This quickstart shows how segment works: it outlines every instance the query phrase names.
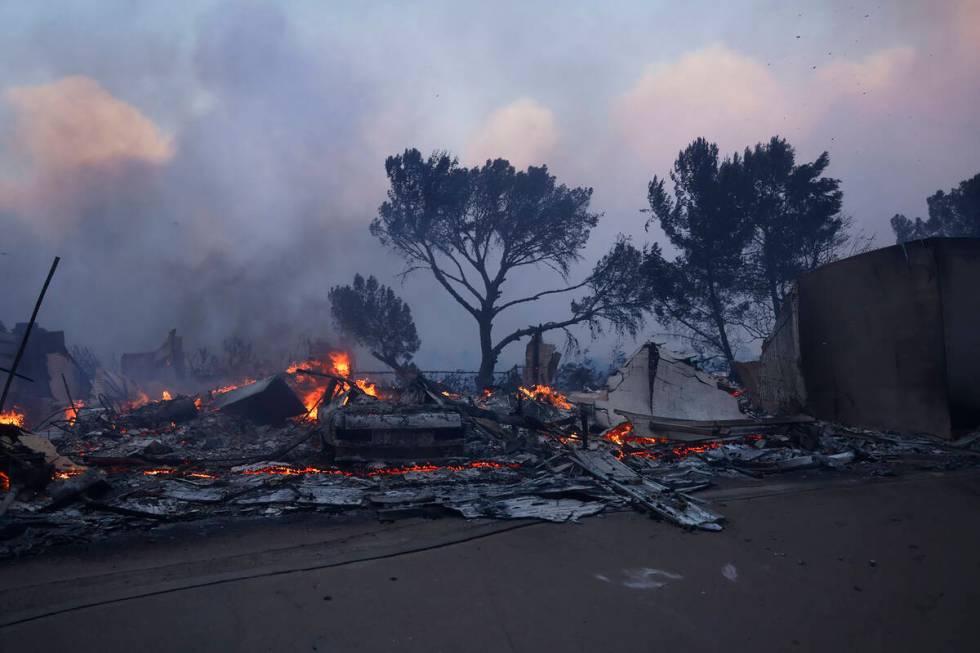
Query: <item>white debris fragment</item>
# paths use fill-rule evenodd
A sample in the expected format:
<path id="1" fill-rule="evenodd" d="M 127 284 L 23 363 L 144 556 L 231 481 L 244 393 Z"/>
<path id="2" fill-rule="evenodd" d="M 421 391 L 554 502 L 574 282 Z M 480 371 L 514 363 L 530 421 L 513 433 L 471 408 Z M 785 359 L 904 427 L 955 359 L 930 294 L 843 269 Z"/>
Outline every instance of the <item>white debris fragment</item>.
<path id="1" fill-rule="evenodd" d="M 738 578 L 738 573 L 735 565 L 731 563 L 727 563 L 722 567 L 721 572 L 722 576 L 728 580 L 732 582 L 737 582 Z"/>

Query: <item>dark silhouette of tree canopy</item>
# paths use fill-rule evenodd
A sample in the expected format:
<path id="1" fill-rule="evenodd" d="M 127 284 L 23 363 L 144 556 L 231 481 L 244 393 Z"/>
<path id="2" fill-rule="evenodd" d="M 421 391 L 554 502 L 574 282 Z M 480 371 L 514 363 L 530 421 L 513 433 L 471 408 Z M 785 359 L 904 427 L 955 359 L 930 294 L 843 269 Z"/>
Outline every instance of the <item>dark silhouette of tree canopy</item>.
<path id="1" fill-rule="evenodd" d="M 980 237 L 980 173 L 973 177 L 963 181 L 948 193 L 941 190 L 927 198 L 928 220 L 916 217 L 913 221 L 901 214 L 896 214 L 890 221 L 898 243 L 935 236 L 960 237 Z"/>
<path id="2" fill-rule="evenodd" d="M 420 345 L 419 339 L 409 306 L 388 287 L 380 284 L 373 275 L 366 280 L 358 273 L 352 285 L 334 286 L 329 292 L 332 315 L 338 329 L 359 344 L 371 350 L 372 355 L 395 370 L 399 370 L 407 366 Z"/>
<path id="3" fill-rule="evenodd" d="M 564 391 L 581 391 L 585 390 L 592 391 L 598 390 L 604 386 L 608 377 L 605 371 L 600 371 L 596 366 L 593 360 L 587 358 L 580 361 L 574 361 L 563 363 L 558 370 L 555 381 L 555 386 Z"/>
<path id="4" fill-rule="evenodd" d="M 667 261 L 655 251 L 648 250 L 644 267 L 653 289 L 655 314 L 665 327 L 679 327 L 679 333 L 708 362 L 721 357 L 731 369 L 738 337 L 755 339 L 766 337 L 790 287 L 801 274 L 850 253 L 869 248 L 871 238 L 851 232 L 852 220 L 841 214 L 842 198 L 839 180 L 823 176 L 831 159 L 826 151 L 811 163 L 796 164 L 796 151 L 785 139 L 774 137 L 729 158 L 720 159 L 717 146 L 700 137 L 679 154 L 670 175 L 674 193 L 667 193 L 665 180 L 654 177 L 649 186 L 648 199 L 652 216 L 646 227 L 656 220 L 679 253 L 673 261 Z"/>
<path id="5" fill-rule="evenodd" d="M 648 199 L 652 216 L 646 223 L 647 229 L 655 219 L 678 252 L 676 259 L 667 262 L 657 248 L 648 248 L 644 265 L 645 277 L 652 287 L 655 314 L 665 327 L 678 327 L 696 351 L 709 358 L 721 356 L 731 369 L 734 358 L 732 331 L 745 317 L 750 305 L 744 298 L 743 275 L 744 260 L 742 254 L 752 236 L 754 227 L 740 203 L 741 161 L 738 156 L 719 162 L 718 146 L 699 137 L 679 154 L 669 175 L 673 188 L 672 197 L 665 189 L 665 181 L 655 176 L 649 184 Z"/>
<path id="6" fill-rule="evenodd" d="M 784 139 L 774 136 L 769 142 L 745 149 L 740 165 L 736 159 L 733 163 L 739 170 L 738 205 L 747 212 L 747 218 L 753 227 L 751 239 L 748 244 L 743 272 L 749 292 L 758 306 L 763 306 L 770 317 L 777 313 L 790 286 L 801 274 L 834 259 L 849 240 L 847 220 L 841 214 L 842 194 L 839 180 L 822 176 L 830 161 L 828 153 L 824 152 L 812 163 L 796 164 L 794 148 Z"/>
<path id="7" fill-rule="evenodd" d="M 390 186 L 386 198 L 370 228 L 373 235 L 407 260 L 406 274 L 416 269 L 426 270 L 477 321 L 481 354 L 478 384 L 489 385 L 499 354 L 508 345 L 536 332 L 537 326 L 518 329 L 495 341 L 492 333 L 494 321 L 504 310 L 551 295 L 582 290 L 586 294 L 571 302 L 569 318 L 541 323 L 541 330 L 566 329 L 573 324 L 586 323 L 596 332 L 604 321 L 633 334 L 641 323 L 646 297 L 635 276 L 643 255 L 622 238 L 582 282 L 568 284 L 570 266 L 581 259 L 581 252 L 601 215 L 589 210 L 592 189 L 560 185 L 544 165 L 519 172 L 504 159 L 488 160 L 482 167 L 466 168 L 445 152 L 423 157 L 418 150 L 410 149 L 385 161 Z M 565 285 L 556 288 L 505 300 L 503 289 L 509 273 L 527 267 L 551 268 Z"/>

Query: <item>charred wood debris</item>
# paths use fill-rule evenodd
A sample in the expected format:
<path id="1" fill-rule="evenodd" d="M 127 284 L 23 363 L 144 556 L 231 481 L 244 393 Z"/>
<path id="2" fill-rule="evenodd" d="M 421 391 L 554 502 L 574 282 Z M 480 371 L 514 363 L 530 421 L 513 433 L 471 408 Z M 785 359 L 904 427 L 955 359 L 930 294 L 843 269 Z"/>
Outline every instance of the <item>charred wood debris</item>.
<path id="1" fill-rule="evenodd" d="M 708 500 L 699 500 L 698 492 L 727 480 L 754 482 L 771 475 L 810 470 L 815 476 L 852 473 L 881 477 L 912 469 L 946 470 L 977 465 L 980 455 L 980 433 L 952 441 L 843 427 L 802 416 L 772 418 L 755 413 L 735 387 L 691 368 L 687 377 L 734 402 L 743 417 L 709 420 L 662 417 L 616 408 L 614 378 L 606 392 L 566 396 L 545 385 L 487 389 L 475 395 L 460 395 L 419 373 L 390 388 L 352 377 L 350 367 L 330 358 L 295 364 L 279 374 L 190 396 L 166 392 L 157 402 L 103 379 L 97 396 L 78 401 L 31 430 L 10 410 L 0 424 L 0 557 L 20 556 L 62 543 L 99 541 L 114 534 L 176 521 L 274 517 L 294 512 L 359 513 L 387 520 L 411 516 L 573 521 L 605 511 L 634 509 L 686 529 L 721 530 L 725 516 Z M 685 364 L 647 346 L 661 373 L 686 373 Z M 651 400 L 657 371 L 644 367 Z"/>
<path id="2" fill-rule="evenodd" d="M 911 469 L 944 470 L 976 466 L 980 460 L 980 430 L 958 434 L 958 439 L 875 431 L 821 421 L 805 415 L 764 415 L 755 406 L 768 407 L 757 382 L 748 396 L 726 379 L 701 372 L 691 361 L 649 341 L 639 348 L 599 391 L 562 394 L 551 387 L 561 355 L 537 335 L 530 341 L 522 380 L 467 396 L 414 370 L 404 370 L 390 387 L 354 376 L 350 353 L 325 346 L 310 349 L 310 358 L 257 381 L 250 378 L 202 392 L 175 391 L 187 387 L 183 341 L 173 330 L 158 350 L 122 356 L 121 373 L 85 368 L 66 350 L 63 333 L 35 328 L 38 312 L 58 262 L 55 258 L 28 322 L 0 332 L 0 370 L 5 376 L 0 402 L 0 557 L 19 556 L 62 543 L 95 542 L 116 534 L 180 521 L 270 518 L 300 511 L 367 514 L 385 520 L 414 516 L 573 521 L 605 511 L 634 509 L 687 529 L 722 530 L 725 516 L 698 492 L 719 484 L 755 483 L 770 475 L 799 472 L 819 477 L 836 474 L 887 476 Z"/>

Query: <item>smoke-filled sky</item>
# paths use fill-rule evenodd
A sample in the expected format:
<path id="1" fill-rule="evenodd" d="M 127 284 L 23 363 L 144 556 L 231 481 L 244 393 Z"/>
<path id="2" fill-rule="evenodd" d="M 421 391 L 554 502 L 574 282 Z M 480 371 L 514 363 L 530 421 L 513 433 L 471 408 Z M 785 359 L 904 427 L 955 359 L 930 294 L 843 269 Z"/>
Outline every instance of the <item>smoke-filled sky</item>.
<path id="1" fill-rule="evenodd" d="M 477 367 L 476 326 L 430 279 L 418 273 L 400 282 L 401 263 L 372 239 L 367 228 L 385 194 L 384 157 L 410 147 L 451 150 L 469 165 L 500 155 L 520 166 L 547 163 L 563 183 L 595 187 L 593 208 L 605 213 L 585 256 L 590 265 L 620 233 L 632 234 L 638 244 L 658 237 L 643 231 L 646 185 L 653 174 L 665 175 L 679 148 L 704 135 L 728 153 L 778 134 L 788 138 L 805 161 L 828 149 L 832 175 L 842 179 L 846 212 L 882 246 L 893 242 L 887 223 L 892 214 L 924 215 L 926 195 L 980 172 L 980 0 L 873 2 L 618 2 L 181 2 L 5 0 L 0 15 L 0 321 L 26 321 L 52 256 L 64 258 L 40 317 L 43 327 L 66 329 L 70 342 L 89 345 L 105 357 L 156 346 L 174 325 L 193 347 L 237 333 L 273 348 L 291 347 L 299 335 L 329 334 L 326 289 L 361 272 L 393 285 L 412 305 L 424 344 L 418 359 L 424 368 Z M 556 300 L 501 319 L 497 332 L 563 316 L 568 300 Z M 523 289 L 550 282 L 549 272 L 520 280 Z M 513 345 L 501 363 L 516 362 L 522 349 Z M 602 357 L 612 344 L 608 337 L 592 348 Z"/>

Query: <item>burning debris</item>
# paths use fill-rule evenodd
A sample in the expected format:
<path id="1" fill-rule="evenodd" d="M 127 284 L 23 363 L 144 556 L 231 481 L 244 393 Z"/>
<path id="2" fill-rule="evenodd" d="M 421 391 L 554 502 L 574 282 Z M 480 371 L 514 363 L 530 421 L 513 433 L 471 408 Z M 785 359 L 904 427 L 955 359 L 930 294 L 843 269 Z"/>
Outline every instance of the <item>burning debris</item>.
<path id="1" fill-rule="evenodd" d="M 552 388 L 539 384 L 529 388 L 522 386 L 518 388 L 518 392 L 525 398 L 540 402 L 545 402 L 559 409 L 566 410 L 571 410 L 572 406 L 567 400 L 566 396 L 553 390 Z"/>
<path id="2" fill-rule="evenodd" d="M 6 410 L 7 411 L 0 412 L 0 425 L 10 425 L 22 428 L 25 426 L 26 415 L 16 409 Z"/>
<path id="3" fill-rule="evenodd" d="M 563 394 L 544 384 L 484 390 L 472 396 L 446 389 L 420 375 L 391 388 L 355 374 L 351 356 L 336 349 L 288 366 L 280 373 L 255 381 L 249 379 L 186 396 L 171 390 L 121 403 L 98 396 L 74 401 L 32 434 L 25 431 L 26 416 L 8 409 L 0 442 L 0 489 L 9 494 L 0 551 L 12 555 L 59 542 L 91 539 L 116 529 L 150 527 L 165 521 L 279 515 L 295 511 L 362 512 L 388 519 L 409 515 L 460 515 L 467 518 L 575 520 L 606 510 L 634 508 L 686 528 L 722 529 L 723 516 L 698 502 L 693 493 L 717 482 L 752 482 L 761 476 L 798 470 L 861 471 L 870 474 L 891 473 L 906 460 L 939 468 L 976 464 L 979 453 L 930 438 L 911 439 L 836 427 L 800 417 L 780 419 L 730 415 L 730 394 L 682 360 L 645 348 L 641 366 L 635 359 L 611 380 L 606 399 Z M 654 406 L 676 406 L 685 383 L 696 384 L 696 398 L 708 394 L 723 411 L 707 421 L 620 410 L 616 393 L 626 392 L 635 376 L 645 392 L 653 385 Z M 661 379 L 682 383 L 679 390 L 658 389 Z"/>

